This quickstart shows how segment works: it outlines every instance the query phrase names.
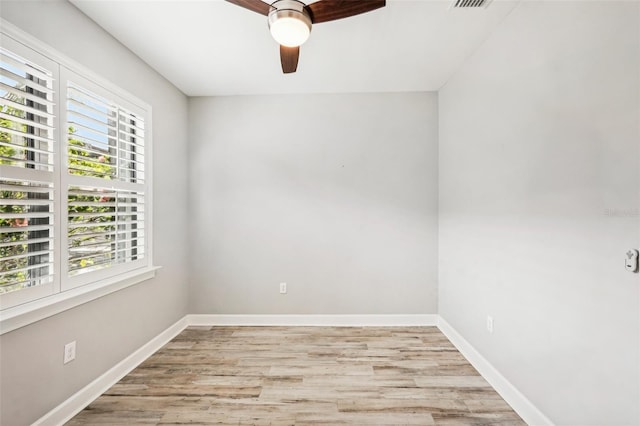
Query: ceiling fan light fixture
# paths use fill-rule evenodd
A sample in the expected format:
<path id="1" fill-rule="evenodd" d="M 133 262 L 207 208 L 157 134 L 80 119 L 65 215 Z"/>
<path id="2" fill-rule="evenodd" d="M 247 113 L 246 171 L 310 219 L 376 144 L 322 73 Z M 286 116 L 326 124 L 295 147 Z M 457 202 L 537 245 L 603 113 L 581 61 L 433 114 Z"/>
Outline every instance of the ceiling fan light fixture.
<path id="1" fill-rule="evenodd" d="M 268 17 L 268 26 L 273 37 L 280 45 L 280 60 L 283 73 L 288 74 L 296 72 L 300 53 L 300 46 L 308 39 L 313 24 L 327 22 L 349 17 L 372 11 L 385 6 L 387 0 L 315 0 L 307 5 L 299 0 L 276 0 L 270 5 L 262 0 L 226 0 L 226 1 L 261 15 Z M 458 1 L 492 1 L 490 0 L 454 0 Z"/>
<path id="2" fill-rule="evenodd" d="M 273 3 L 268 16 L 268 22 L 270 31 L 274 39 L 281 45 L 289 47 L 296 47 L 302 45 L 309 37 L 311 30 L 311 20 L 304 8 L 304 4 L 295 0 L 280 0 Z"/>

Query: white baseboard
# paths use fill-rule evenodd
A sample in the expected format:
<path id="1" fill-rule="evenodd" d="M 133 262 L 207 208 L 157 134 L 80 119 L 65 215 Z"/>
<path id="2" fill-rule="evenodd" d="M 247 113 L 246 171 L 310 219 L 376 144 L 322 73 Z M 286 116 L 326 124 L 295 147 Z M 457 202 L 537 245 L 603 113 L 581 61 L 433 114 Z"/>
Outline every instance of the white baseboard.
<path id="1" fill-rule="evenodd" d="M 553 422 L 547 417 L 536 407 L 466 340 L 448 323 L 441 316 L 438 323 L 438 327 L 442 332 L 454 345 L 459 351 L 473 366 L 480 374 L 514 410 L 528 425 L 535 426 L 553 426 Z"/>
<path id="2" fill-rule="evenodd" d="M 83 409 L 141 363 L 189 326 L 235 325 L 240 326 L 437 326 L 462 354 L 529 425 L 551 426 L 554 424 L 488 362 L 484 357 L 449 324 L 437 314 L 423 315 L 187 315 L 168 328 L 132 354 L 36 421 L 33 425 L 38 426 L 62 425 Z"/>
<path id="3" fill-rule="evenodd" d="M 436 326 L 438 322 L 438 314 L 430 315 L 187 315 L 162 332 L 132 354 L 33 423 L 33 426 L 55 426 L 64 424 L 131 371 L 176 336 L 188 326 L 243 325 L 255 325 L 259 326 L 278 325 L 305 326 Z"/>
<path id="4" fill-rule="evenodd" d="M 184 317 L 178 321 L 119 363 L 100 376 L 42 417 L 35 422 L 32 426 L 38 426 L 61 425 L 69 420 L 140 364 L 185 329 L 188 325 L 186 317 Z"/>
<path id="5" fill-rule="evenodd" d="M 436 326 L 438 322 L 438 314 L 397 315 L 217 315 L 213 315 L 187 315 L 188 325 L 199 326 L 230 325 L 243 326 L 365 326 Z"/>

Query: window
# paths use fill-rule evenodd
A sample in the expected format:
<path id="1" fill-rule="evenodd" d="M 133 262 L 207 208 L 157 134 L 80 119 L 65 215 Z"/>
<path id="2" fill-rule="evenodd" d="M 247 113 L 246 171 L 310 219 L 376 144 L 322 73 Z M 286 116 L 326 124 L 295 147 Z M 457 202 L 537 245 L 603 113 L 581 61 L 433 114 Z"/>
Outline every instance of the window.
<path id="1" fill-rule="evenodd" d="M 145 233 L 145 198 L 146 192 L 145 177 L 145 116 L 144 111 L 122 99 L 114 100 L 114 96 L 90 81 L 73 72 L 63 70 L 61 74 L 66 84 L 65 130 L 66 134 L 65 162 L 67 172 L 62 181 L 66 190 L 67 214 L 65 262 L 69 279 L 66 286 L 72 287 L 90 282 L 97 276 L 111 275 L 113 270 L 130 270 L 146 263 Z"/>
<path id="2" fill-rule="evenodd" d="M 84 287 L 110 283 L 137 271 L 149 270 L 151 263 L 149 240 L 149 136 L 146 130 L 151 113 L 148 106 L 86 71 L 77 72 L 68 60 L 54 61 L 49 51 L 46 57 L 3 33 L 0 49 L 0 306 L 3 310 Z"/>

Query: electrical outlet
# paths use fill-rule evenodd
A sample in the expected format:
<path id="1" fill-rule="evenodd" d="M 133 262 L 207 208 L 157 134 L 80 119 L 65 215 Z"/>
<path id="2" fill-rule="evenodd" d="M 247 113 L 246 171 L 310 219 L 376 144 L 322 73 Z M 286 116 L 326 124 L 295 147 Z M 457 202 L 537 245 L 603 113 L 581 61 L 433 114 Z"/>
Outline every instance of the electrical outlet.
<path id="1" fill-rule="evenodd" d="M 491 334 L 493 333 L 494 325 L 493 317 L 491 316 L 487 316 L 486 323 L 487 331 Z"/>
<path id="2" fill-rule="evenodd" d="M 287 292 L 287 284 L 285 283 L 280 283 L 280 294 L 286 294 Z"/>
<path id="3" fill-rule="evenodd" d="M 638 250 L 634 249 L 631 249 L 626 252 L 625 263 L 625 268 L 629 271 L 633 273 L 637 272 L 638 270 L 639 258 L 639 254 Z"/>
<path id="4" fill-rule="evenodd" d="M 64 354 L 63 363 L 66 364 L 74 360 L 76 356 L 76 341 L 72 341 L 64 346 Z"/>

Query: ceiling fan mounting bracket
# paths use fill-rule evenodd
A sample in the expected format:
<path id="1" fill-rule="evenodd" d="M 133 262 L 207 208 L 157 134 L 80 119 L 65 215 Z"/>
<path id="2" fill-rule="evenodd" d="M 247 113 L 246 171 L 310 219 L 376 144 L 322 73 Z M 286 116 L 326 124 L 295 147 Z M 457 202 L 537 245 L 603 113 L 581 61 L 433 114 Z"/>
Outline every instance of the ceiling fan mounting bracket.
<path id="1" fill-rule="evenodd" d="M 300 12 L 306 14 L 308 17 L 308 14 L 305 9 L 305 5 L 302 1 L 296 0 L 275 0 L 270 6 L 270 10 L 269 14 L 270 14 L 276 11 L 283 11 L 288 10 Z"/>

